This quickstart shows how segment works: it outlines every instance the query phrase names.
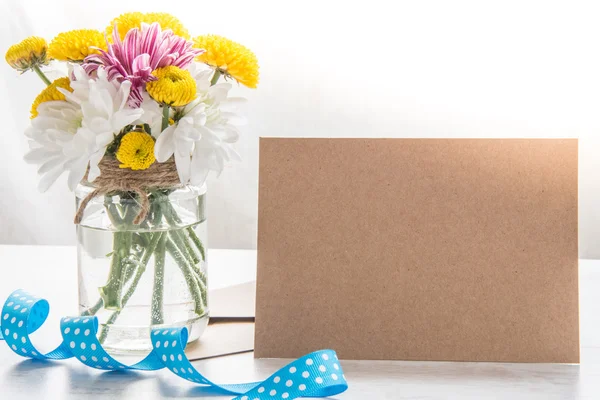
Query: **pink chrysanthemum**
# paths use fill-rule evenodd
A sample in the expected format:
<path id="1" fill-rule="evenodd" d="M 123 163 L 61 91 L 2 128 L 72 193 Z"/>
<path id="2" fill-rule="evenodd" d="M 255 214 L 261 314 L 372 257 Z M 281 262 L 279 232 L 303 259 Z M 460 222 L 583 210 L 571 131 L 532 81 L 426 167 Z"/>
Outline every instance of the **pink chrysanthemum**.
<path id="1" fill-rule="evenodd" d="M 113 31 L 113 43 L 108 45 L 108 51 L 99 50 L 99 54 L 94 54 L 85 58 L 83 66 L 88 74 L 94 73 L 100 66 L 104 66 L 109 80 L 130 81 L 132 85 L 128 102 L 129 106 L 135 108 L 139 107 L 142 101 L 142 91 L 146 83 L 157 79 L 151 73 L 157 68 L 169 66 L 176 66 L 180 68 L 184 68 L 193 61 L 196 56 L 203 53 L 203 50 L 192 48 L 192 42 L 175 35 L 169 29 L 162 31 L 158 22 L 150 25 L 143 23 L 141 29 L 131 29 L 121 41 L 116 25 Z"/>

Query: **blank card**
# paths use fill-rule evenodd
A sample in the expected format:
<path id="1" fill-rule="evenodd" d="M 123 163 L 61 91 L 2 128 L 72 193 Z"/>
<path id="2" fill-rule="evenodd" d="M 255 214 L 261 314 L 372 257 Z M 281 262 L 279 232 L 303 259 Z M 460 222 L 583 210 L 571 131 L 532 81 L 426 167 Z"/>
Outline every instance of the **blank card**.
<path id="1" fill-rule="evenodd" d="M 578 302 L 578 234 L 577 139 L 305 139 L 263 138 L 260 143 L 258 246 L 258 270 L 255 342 L 255 356 L 293 358 L 321 348 L 334 348 L 342 359 L 372 359 L 579 363 Z"/>

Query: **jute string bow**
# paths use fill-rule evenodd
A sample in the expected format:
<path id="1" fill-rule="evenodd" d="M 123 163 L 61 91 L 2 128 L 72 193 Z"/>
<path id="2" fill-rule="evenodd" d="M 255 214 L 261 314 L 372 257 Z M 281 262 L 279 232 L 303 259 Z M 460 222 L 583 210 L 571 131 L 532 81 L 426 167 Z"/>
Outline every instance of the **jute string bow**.
<path id="1" fill-rule="evenodd" d="M 155 162 L 148 169 L 135 171 L 130 169 L 119 168 L 120 163 L 115 159 L 111 157 L 105 156 L 98 165 L 102 174 L 91 183 L 96 188 L 86 196 L 80 204 L 74 219 L 74 224 L 79 224 L 82 220 L 85 209 L 90 201 L 98 196 L 114 192 L 133 192 L 138 195 L 140 203 L 140 210 L 132 223 L 137 225 L 144 221 L 150 209 L 150 203 L 147 194 L 148 190 L 162 188 L 160 189 L 177 187 L 181 185 L 174 161 L 171 157 L 167 162 L 161 163 Z M 87 173 L 83 181 L 87 183 Z"/>

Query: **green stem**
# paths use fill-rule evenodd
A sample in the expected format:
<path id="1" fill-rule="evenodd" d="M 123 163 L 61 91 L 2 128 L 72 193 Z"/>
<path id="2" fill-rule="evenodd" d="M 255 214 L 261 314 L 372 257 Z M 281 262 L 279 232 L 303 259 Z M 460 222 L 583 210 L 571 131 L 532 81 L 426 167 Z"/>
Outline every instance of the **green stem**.
<path id="1" fill-rule="evenodd" d="M 188 258 L 188 262 L 195 266 L 200 262 L 200 259 L 194 250 L 190 243 L 189 239 L 182 230 L 171 231 L 177 236 L 178 241 L 181 245 L 181 249 L 185 254 Z"/>
<path id="2" fill-rule="evenodd" d="M 137 245 L 141 247 L 141 248 L 145 248 L 149 243 L 148 239 L 149 239 L 147 234 L 143 233 L 135 233 L 133 239 L 133 246 Z M 143 227 L 147 229 L 147 227 L 145 223 L 147 221 L 144 221 L 140 227 Z"/>
<path id="3" fill-rule="evenodd" d="M 197 262 L 194 261 L 194 257 L 189 253 L 188 249 L 188 245 L 181 237 L 181 232 L 177 230 L 171 230 L 169 233 L 169 238 L 175 245 L 179 251 L 183 256 L 185 260 L 191 268 L 192 271 L 195 271 L 197 267 Z"/>
<path id="4" fill-rule="evenodd" d="M 113 252 L 108 280 L 106 285 L 98 289 L 101 297 L 104 303 L 105 309 L 118 310 L 122 308 L 121 296 L 125 274 L 123 262 L 129 254 L 130 246 L 131 248 L 132 232 L 115 232 L 113 235 Z"/>
<path id="5" fill-rule="evenodd" d="M 215 71 L 211 80 L 211 86 L 215 85 L 219 79 L 222 74 L 220 70 L 217 68 L 215 68 Z"/>
<path id="6" fill-rule="evenodd" d="M 122 248 L 118 245 L 119 237 L 116 231 L 113 235 L 113 248 L 111 264 L 111 269 L 107 283 L 111 282 L 115 283 L 119 278 L 119 273 L 123 274 L 121 287 L 130 281 L 133 276 L 137 266 L 131 263 L 127 263 L 123 271 L 119 269 L 117 263 L 123 263 L 122 255 L 125 251 L 129 255 L 129 249 Z M 105 206 L 109 218 L 115 230 L 124 229 L 125 225 L 125 219 L 120 213 L 116 204 L 112 203 L 112 197 L 107 195 L 105 198 Z M 102 307 L 104 303 L 102 295 L 93 306 L 81 313 L 82 316 L 95 315 Z M 136 234 L 137 238 L 145 244 L 145 237 L 140 234 Z M 112 297 L 116 297 L 117 293 L 110 295 L 107 296 Z M 111 290 L 105 286 L 103 290 Z M 133 241 L 133 233 L 132 238 Z"/>
<path id="7" fill-rule="evenodd" d="M 164 236 L 162 232 L 157 233 L 153 234 L 148 247 L 145 251 L 140 261 L 140 265 L 141 267 L 145 267 L 148 263 L 150 258 L 156 249 L 162 236 Z"/>
<path id="8" fill-rule="evenodd" d="M 195 276 L 199 287 L 201 292 L 201 296 L 203 301 L 203 303 L 206 307 L 208 304 L 207 294 L 208 290 L 207 286 L 206 277 L 202 272 L 195 271 Z"/>
<path id="9" fill-rule="evenodd" d="M 163 114 L 162 121 L 161 132 L 163 131 L 168 127 L 169 123 L 169 114 L 170 108 L 167 104 L 163 105 Z"/>
<path id="10" fill-rule="evenodd" d="M 119 211 L 116 205 L 112 203 L 106 203 L 106 200 L 105 202 L 105 207 L 107 210 L 107 215 L 109 218 L 114 228 L 117 229 L 120 227 L 123 222 L 123 221 L 119 213 Z"/>
<path id="11" fill-rule="evenodd" d="M 123 285 L 127 284 L 131 279 L 133 277 L 137 267 L 135 259 L 131 259 L 133 260 L 127 260 L 125 263 L 125 268 L 123 272 Z"/>
<path id="12" fill-rule="evenodd" d="M 164 203 L 163 213 L 168 222 L 171 226 L 175 227 L 182 222 L 180 218 L 175 211 L 171 203 L 170 203 L 167 195 L 161 194 L 163 195 L 159 195 L 160 200 L 163 205 Z"/>
<path id="13" fill-rule="evenodd" d="M 132 227 L 133 221 L 139 212 L 140 210 L 140 202 L 135 201 L 134 198 L 128 198 L 126 204 L 124 204 L 125 208 L 123 216 L 123 225 L 126 229 Z"/>
<path id="14" fill-rule="evenodd" d="M 152 236 L 147 233 L 132 233 L 132 246 L 139 246 L 144 249 L 148 247 Z M 133 276 L 137 268 L 138 263 L 134 257 L 137 255 L 133 252 L 131 252 L 130 257 L 133 259 L 126 263 L 126 268 L 124 272 L 124 284 L 129 282 Z"/>
<path id="15" fill-rule="evenodd" d="M 189 290 L 195 302 L 195 312 L 199 315 L 203 315 L 204 311 L 202 299 L 202 294 L 198 285 L 193 276 L 193 272 L 183 256 L 177 248 L 173 241 L 169 238 L 167 241 L 166 246 L 167 251 L 175 261 L 181 270 Z"/>
<path id="16" fill-rule="evenodd" d="M 47 84 L 45 85 L 51 85 L 51 82 L 47 77 L 41 70 L 38 65 L 34 64 L 32 68 L 40 78 L 41 79 Z"/>
<path id="17" fill-rule="evenodd" d="M 189 236 L 197 247 L 202 259 L 202 261 L 206 261 L 206 254 L 205 249 L 201 241 L 197 235 L 196 234 L 192 227 L 188 227 L 187 230 Z"/>
<path id="18" fill-rule="evenodd" d="M 166 201 L 167 197 L 163 195 L 165 205 L 164 214 L 167 220 L 170 225 L 175 226 L 181 223 L 181 220 L 175 211 L 170 203 Z M 186 228 L 187 233 L 197 248 L 200 254 L 202 262 L 206 260 L 206 254 L 204 246 L 192 227 L 191 226 Z M 189 246 L 187 238 L 185 239 L 186 243 L 192 254 L 194 254 L 195 263 L 198 263 L 200 261 L 192 250 Z"/>
<path id="19" fill-rule="evenodd" d="M 189 239 L 181 229 L 174 229 L 170 231 L 170 236 L 186 259 L 189 264 L 194 268 L 196 267 L 200 260 L 191 245 Z M 165 212 L 164 214 L 168 222 L 172 227 L 176 227 L 182 221 L 177 215 L 171 204 L 165 201 Z"/>
<path id="20" fill-rule="evenodd" d="M 133 225 L 132 223 L 139 210 L 137 204 L 128 200 L 125 206 L 124 214 L 119 213 L 117 204 L 112 203 L 112 198 L 105 198 L 105 203 L 110 218 L 113 223 L 116 230 L 113 235 L 113 251 L 110 270 L 106 285 L 99 288 L 99 293 L 103 300 L 105 309 L 112 310 L 118 310 L 122 308 L 122 290 L 125 283 L 130 280 L 136 269 L 135 260 L 127 260 L 132 255 L 131 250 L 134 233 L 126 230 Z"/>
<path id="21" fill-rule="evenodd" d="M 200 273 L 198 274 L 201 281 L 204 285 L 205 286 L 207 286 L 208 285 L 207 278 L 206 274 L 202 272 L 198 272 Z"/>
<path id="22" fill-rule="evenodd" d="M 198 265 L 202 260 L 203 256 L 202 259 L 198 257 L 194 248 L 190 243 L 190 239 L 188 235 L 186 235 L 184 231 L 179 231 L 180 236 L 182 237 L 185 243 L 186 247 L 186 248 L 191 255 L 193 259 L 194 263 L 194 265 Z"/>
<path id="23" fill-rule="evenodd" d="M 154 199 L 150 201 L 153 201 L 155 206 L 153 210 L 152 219 L 152 228 L 155 228 L 160 225 L 162 220 L 163 214 L 161 203 Z"/>
<path id="24" fill-rule="evenodd" d="M 103 305 L 103 300 L 101 297 L 94 305 L 83 312 L 82 311 L 81 316 L 88 316 L 95 315 L 98 311 Z"/>
<path id="25" fill-rule="evenodd" d="M 154 280 L 153 287 L 153 291 L 151 307 L 151 325 L 158 325 L 164 323 L 164 312 L 163 308 L 164 288 L 164 275 L 165 261 L 166 243 L 167 235 L 161 235 L 156 250 L 154 254 L 155 258 Z"/>
<path id="26" fill-rule="evenodd" d="M 99 339 L 102 344 L 107 337 L 109 330 L 109 325 L 112 325 L 116 320 L 127 303 L 135 291 L 144 272 L 149 259 L 156 249 L 159 242 L 165 234 L 161 232 L 153 235 L 149 245 L 141 259 L 140 263 L 135 276 L 129 288 L 121 300 L 122 307 L 111 315 L 103 326 Z"/>
<path id="27" fill-rule="evenodd" d="M 104 204 L 107 211 L 107 215 L 111 221 L 112 225 L 117 229 L 123 222 L 116 207 L 112 202 L 111 196 L 106 195 L 105 198 Z M 81 313 L 82 316 L 86 316 L 95 315 L 102 307 L 104 303 L 103 299 L 101 296 L 94 305 Z M 119 257 L 116 254 L 116 250 L 113 246 L 113 252 L 109 254 L 111 254 L 113 258 L 111 265 L 115 262 L 113 257 Z M 113 236 L 113 245 L 116 240 L 115 236 Z"/>
<path id="28" fill-rule="evenodd" d="M 200 292 L 200 297 L 204 308 L 207 304 L 207 296 L 206 277 L 202 272 L 200 266 L 198 265 L 201 260 L 197 257 L 196 253 L 190 244 L 190 239 L 196 246 L 203 260 L 205 260 L 205 251 L 201 241 L 195 233 L 191 226 L 186 229 L 188 236 L 181 230 L 172 230 L 169 235 L 170 239 L 175 249 L 179 250 L 178 254 L 182 257 L 181 261 L 187 261 L 187 268 L 181 269 L 193 295 L 192 287 Z M 164 201 L 163 213 L 168 223 L 172 226 L 176 226 L 181 224 L 181 220 L 175 211 L 171 203 Z M 193 286 L 188 280 L 188 272 L 192 276 Z M 194 301 L 198 302 L 196 296 Z"/>

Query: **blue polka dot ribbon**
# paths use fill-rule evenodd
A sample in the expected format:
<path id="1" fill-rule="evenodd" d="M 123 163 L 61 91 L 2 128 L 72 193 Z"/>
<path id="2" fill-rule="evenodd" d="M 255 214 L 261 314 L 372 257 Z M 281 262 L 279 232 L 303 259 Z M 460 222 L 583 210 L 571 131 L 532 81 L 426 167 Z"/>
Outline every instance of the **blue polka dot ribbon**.
<path id="1" fill-rule="evenodd" d="M 227 394 L 236 395 L 235 400 L 292 399 L 303 397 L 326 397 L 344 392 L 348 386 L 336 354 L 333 350 L 322 350 L 311 353 L 294 361 L 278 371 L 262 382 L 238 384 L 217 384 L 209 380 L 193 367 L 184 352 L 188 337 L 188 333 L 185 327 L 166 329 L 152 329 L 151 336 L 153 350 L 141 361 L 133 365 L 122 364 L 105 351 L 97 338 L 98 322 L 97 317 L 63 317 L 60 326 L 63 341 L 57 348 L 43 355 L 31 342 L 29 335 L 36 331 L 45 321 L 49 312 L 49 303 L 44 299 L 38 298 L 22 290 L 17 290 L 11 294 L 4 304 L 0 316 L 0 336 L 14 352 L 22 356 L 42 360 L 61 360 L 73 357 L 89 367 L 104 370 L 135 370 L 152 371 L 166 368 L 182 378 L 191 382 L 214 387 Z"/>

